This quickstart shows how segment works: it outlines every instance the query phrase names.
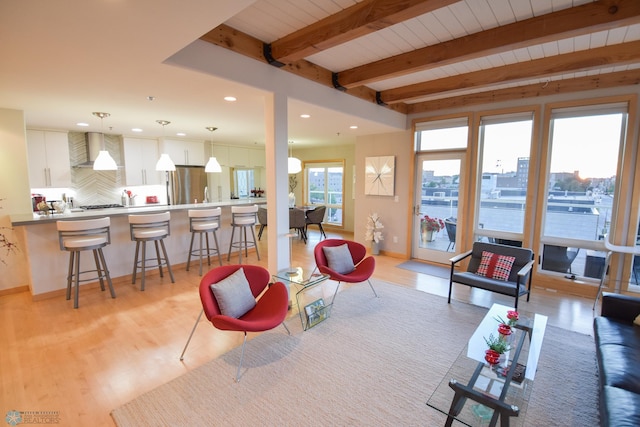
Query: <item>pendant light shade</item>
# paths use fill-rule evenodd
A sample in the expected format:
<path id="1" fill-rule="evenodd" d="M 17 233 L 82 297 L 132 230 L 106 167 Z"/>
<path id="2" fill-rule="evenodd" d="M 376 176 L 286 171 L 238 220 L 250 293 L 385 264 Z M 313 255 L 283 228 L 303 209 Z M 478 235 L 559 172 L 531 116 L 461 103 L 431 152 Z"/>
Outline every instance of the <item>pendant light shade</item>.
<path id="1" fill-rule="evenodd" d="M 205 167 L 205 173 L 218 173 L 222 172 L 221 166 L 215 157 L 211 156 L 209 159 Z M 211 132 L 211 139 L 210 148 L 213 155 L 213 132 L 218 128 L 210 126 L 205 128 Z"/>
<path id="2" fill-rule="evenodd" d="M 288 158 L 288 174 L 296 174 L 300 172 L 301 172 L 302 168 L 300 159 L 293 157 L 292 152 L 292 147 L 293 141 L 289 141 L 290 147 L 290 154 Z"/>
<path id="3" fill-rule="evenodd" d="M 168 154 L 164 153 L 160 155 L 160 157 L 156 164 L 156 171 L 175 171 L 176 169 L 174 162 L 171 159 Z"/>
<path id="4" fill-rule="evenodd" d="M 215 157 L 210 157 L 205 167 L 205 172 L 208 173 L 218 173 L 222 172 L 221 167 L 221 166 Z"/>
<path id="5" fill-rule="evenodd" d="M 105 112 L 93 112 L 92 114 L 97 117 L 101 118 L 101 150 L 98 155 L 94 162 L 93 167 L 94 170 L 117 170 L 117 165 L 114 159 L 110 155 L 105 146 L 104 136 L 103 129 L 103 119 L 110 116 L 110 114 Z"/>
<path id="6" fill-rule="evenodd" d="M 295 174 L 301 172 L 302 169 L 301 164 L 301 160 L 297 158 L 293 157 L 289 157 L 288 160 L 288 173 L 291 174 Z"/>
<path id="7" fill-rule="evenodd" d="M 98 155 L 94 162 L 93 169 L 96 170 L 117 170 L 117 165 L 115 161 L 109 154 L 107 150 L 101 150 Z"/>

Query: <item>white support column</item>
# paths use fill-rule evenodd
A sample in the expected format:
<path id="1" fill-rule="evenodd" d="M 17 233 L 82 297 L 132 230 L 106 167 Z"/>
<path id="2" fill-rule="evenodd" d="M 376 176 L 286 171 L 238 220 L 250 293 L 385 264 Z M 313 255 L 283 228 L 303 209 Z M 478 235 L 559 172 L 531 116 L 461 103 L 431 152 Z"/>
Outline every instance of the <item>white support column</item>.
<path id="1" fill-rule="evenodd" d="M 287 96 L 280 93 L 273 93 L 265 96 L 266 163 L 268 216 L 267 220 L 268 248 L 268 269 L 273 274 L 280 270 L 289 267 L 289 239 L 287 235 L 289 231 L 288 194 L 288 172 L 287 168 L 288 144 L 288 115 Z"/>

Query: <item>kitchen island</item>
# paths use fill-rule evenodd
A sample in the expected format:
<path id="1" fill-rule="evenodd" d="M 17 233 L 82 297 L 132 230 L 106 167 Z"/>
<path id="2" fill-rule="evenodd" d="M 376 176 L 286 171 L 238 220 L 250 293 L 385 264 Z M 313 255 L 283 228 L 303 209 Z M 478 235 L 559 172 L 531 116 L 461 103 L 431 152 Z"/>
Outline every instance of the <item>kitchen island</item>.
<path id="1" fill-rule="evenodd" d="M 31 213 L 11 215 L 11 223 L 17 233 L 25 243 L 25 250 L 29 266 L 29 288 L 35 300 L 59 294 L 66 289 L 69 253 L 60 250 L 56 222 L 60 220 L 81 220 L 107 217 L 111 218 L 111 244 L 104 248 L 104 253 L 112 279 L 123 278 L 130 279 L 133 268 L 135 245 L 130 238 L 128 215 L 135 214 L 149 214 L 170 211 L 171 215 L 171 236 L 165 240 L 167 251 L 172 267 L 177 267 L 186 263 L 191 236 L 189 229 L 188 209 L 207 209 L 221 207 L 222 212 L 220 228 L 217 233 L 221 254 L 226 257 L 231 237 L 231 206 L 237 206 L 257 204 L 266 204 L 266 198 L 253 198 L 207 203 L 176 205 L 152 205 L 105 209 L 87 210 L 80 212 L 66 212 L 62 214 L 40 215 Z M 81 259 L 81 271 L 95 269 L 93 257 L 84 255 Z"/>

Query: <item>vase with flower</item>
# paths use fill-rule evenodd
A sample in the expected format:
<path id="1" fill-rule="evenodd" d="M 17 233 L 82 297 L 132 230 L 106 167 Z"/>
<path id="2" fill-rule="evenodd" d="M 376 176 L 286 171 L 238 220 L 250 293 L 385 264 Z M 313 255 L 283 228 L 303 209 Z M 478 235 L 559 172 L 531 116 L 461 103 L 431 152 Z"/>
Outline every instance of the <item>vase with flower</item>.
<path id="1" fill-rule="evenodd" d="M 373 213 L 368 216 L 365 235 L 365 241 L 371 241 L 371 250 L 373 255 L 379 255 L 379 245 L 380 241 L 384 239 L 382 233 L 382 228 L 384 228 L 377 213 Z"/>
<path id="2" fill-rule="evenodd" d="M 423 243 L 431 242 L 435 240 L 435 234 L 441 230 L 444 229 L 445 225 L 443 220 L 438 218 L 430 217 L 429 215 L 425 215 L 421 218 L 420 223 L 421 239 Z"/>

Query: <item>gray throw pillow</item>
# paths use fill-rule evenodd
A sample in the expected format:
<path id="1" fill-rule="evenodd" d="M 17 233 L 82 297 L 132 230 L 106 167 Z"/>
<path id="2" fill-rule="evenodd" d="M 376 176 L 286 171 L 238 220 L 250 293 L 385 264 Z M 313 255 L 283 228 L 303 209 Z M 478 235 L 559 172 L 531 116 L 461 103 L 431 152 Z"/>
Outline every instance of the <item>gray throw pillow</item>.
<path id="1" fill-rule="evenodd" d="M 256 305 L 256 301 L 252 293 L 242 267 L 231 275 L 220 281 L 210 285 L 212 291 L 222 314 L 234 318 L 239 318 L 245 314 Z"/>
<path id="2" fill-rule="evenodd" d="M 342 245 L 333 247 L 327 246 L 323 247 L 323 251 L 328 263 L 329 268 L 341 274 L 347 274 L 352 272 L 355 268 L 351 254 L 346 243 Z"/>

